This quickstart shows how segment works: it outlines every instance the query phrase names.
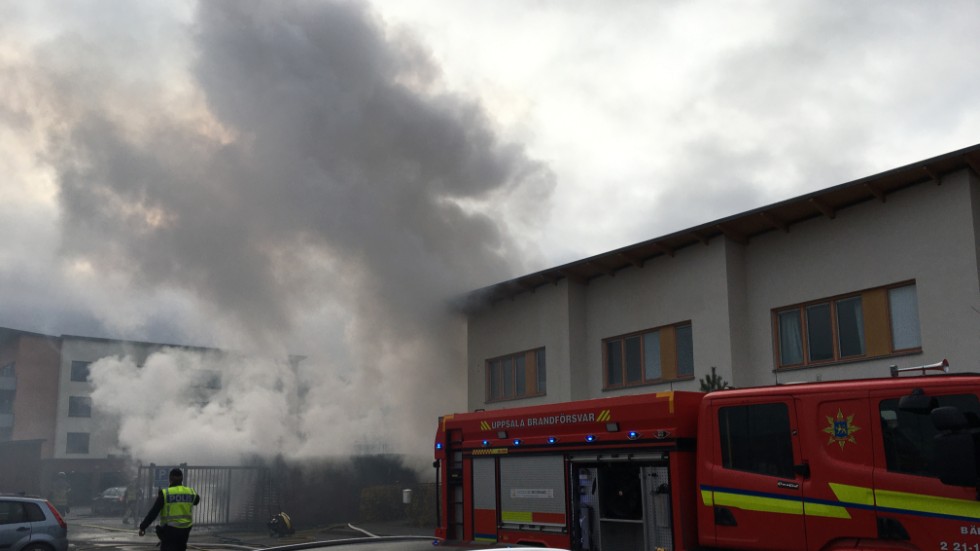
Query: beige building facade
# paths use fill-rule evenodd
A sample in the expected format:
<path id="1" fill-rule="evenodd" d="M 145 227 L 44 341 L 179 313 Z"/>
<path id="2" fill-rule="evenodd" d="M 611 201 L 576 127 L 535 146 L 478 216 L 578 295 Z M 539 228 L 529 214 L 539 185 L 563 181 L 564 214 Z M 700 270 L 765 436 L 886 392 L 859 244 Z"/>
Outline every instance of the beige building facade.
<path id="1" fill-rule="evenodd" d="M 578 261 L 520 277 L 474 292 L 467 314 L 468 409 L 490 409 L 667 390 L 698 390 L 713 368 L 724 382 L 741 387 L 805 381 L 890 376 L 889 366 L 912 367 L 948 359 L 951 372 L 980 370 L 980 147 L 976 146 Z"/>

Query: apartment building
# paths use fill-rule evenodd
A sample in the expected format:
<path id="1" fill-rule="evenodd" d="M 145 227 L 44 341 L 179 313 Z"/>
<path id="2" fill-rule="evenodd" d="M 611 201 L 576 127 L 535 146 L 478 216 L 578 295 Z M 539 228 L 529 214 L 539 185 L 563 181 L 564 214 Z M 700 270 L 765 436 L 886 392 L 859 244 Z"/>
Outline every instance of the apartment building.
<path id="1" fill-rule="evenodd" d="M 72 500 L 77 504 L 87 504 L 96 493 L 109 486 L 124 485 L 132 470 L 127 452 L 118 442 L 118 420 L 93 407 L 91 396 L 93 389 L 89 376 L 90 365 L 104 357 L 121 356 L 132 358 L 138 367 L 153 353 L 167 347 L 214 353 L 212 349 L 66 335 L 52 336 L 0 327 L 0 462 L 5 468 L 0 470 L 0 491 L 21 492 L 45 495 L 53 478 L 60 472 L 66 473 L 72 486 Z"/>
<path id="2" fill-rule="evenodd" d="M 948 359 L 952 371 L 980 371 L 980 145 L 940 156 L 507 281 L 471 293 L 467 312 L 468 409 L 489 409 L 666 390 L 698 390 L 713 372 L 727 384 L 741 387 L 804 381 L 890 376 L 889 366 L 917 366 Z"/>

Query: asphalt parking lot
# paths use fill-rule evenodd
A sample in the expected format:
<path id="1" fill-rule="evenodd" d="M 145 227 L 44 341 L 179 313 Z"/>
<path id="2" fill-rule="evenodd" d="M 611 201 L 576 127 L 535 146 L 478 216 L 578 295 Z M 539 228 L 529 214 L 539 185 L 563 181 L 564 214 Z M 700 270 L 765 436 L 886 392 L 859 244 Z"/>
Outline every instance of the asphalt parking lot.
<path id="1" fill-rule="evenodd" d="M 295 534 L 284 537 L 272 537 L 264 526 L 246 527 L 206 526 L 195 526 L 188 546 L 199 549 L 255 549 L 301 543 L 352 538 L 368 535 L 383 536 L 432 536 L 433 529 L 413 526 L 406 522 L 391 522 L 387 523 L 368 523 L 353 525 L 336 524 L 297 530 Z M 137 527 L 132 524 L 124 524 L 120 517 L 94 516 L 88 508 L 74 508 L 65 517 L 69 527 L 69 541 L 76 551 L 92 549 L 143 547 L 155 546 L 157 541 L 151 530 L 143 537 L 138 536 Z"/>

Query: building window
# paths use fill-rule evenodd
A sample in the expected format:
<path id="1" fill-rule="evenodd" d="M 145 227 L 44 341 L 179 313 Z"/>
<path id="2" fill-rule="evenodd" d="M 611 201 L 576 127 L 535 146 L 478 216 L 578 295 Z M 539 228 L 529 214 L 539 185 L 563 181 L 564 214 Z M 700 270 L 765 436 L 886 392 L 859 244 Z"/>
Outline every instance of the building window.
<path id="1" fill-rule="evenodd" d="M 893 348 L 897 350 L 912 349 L 917 349 L 921 347 L 921 341 L 917 302 L 916 288 L 913 284 L 899 287 L 889 288 L 888 293 L 891 327 L 891 332 Z"/>
<path id="2" fill-rule="evenodd" d="M 487 401 L 489 402 L 544 395 L 546 391 L 546 373 L 545 348 L 532 350 L 491 359 L 486 361 L 487 385 Z"/>
<path id="3" fill-rule="evenodd" d="M 878 357 L 906 351 L 916 351 L 921 346 L 915 283 L 897 284 L 773 310 L 773 319 L 777 364 L 779 368 L 808 366 L 847 360 Z"/>
<path id="4" fill-rule="evenodd" d="M 83 433 L 69 432 L 67 435 L 67 440 L 66 453 L 71 454 L 89 454 L 89 433 Z"/>
<path id="5" fill-rule="evenodd" d="M 71 366 L 71 381 L 80 382 L 84 382 L 88 381 L 89 373 L 89 367 L 92 362 L 80 361 L 72 361 Z"/>
<path id="6" fill-rule="evenodd" d="M 13 414 L 13 406 L 15 394 L 15 390 L 7 389 L 0 389 L 0 414 Z"/>
<path id="7" fill-rule="evenodd" d="M 69 400 L 68 417 L 91 417 L 91 398 L 80 396 L 70 396 Z"/>
<path id="8" fill-rule="evenodd" d="M 609 338 L 603 341 L 604 367 L 605 379 L 603 388 L 608 389 L 648 384 L 672 380 L 693 378 L 694 372 L 693 339 L 691 322 L 656 328 L 636 333 Z"/>
<path id="9" fill-rule="evenodd" d="M 787 405 L 782 403 L 770 403 L 741 406 L 723 407 L 718 410 L 718 418 L 722 460 L 723 467 L 730 469 L 786 478 L 794 478 L 792 436 Z"/>
<path id="10" fill-rule="evenodd" d="M 10 362 L 0 367 L 0 377 L 15 377 L 15 362 Z"/>
<path id="11" fill-rule="evenodd" d="M 12 440 L 12 427 L 0 427 L 0 442 L 4 442 Z"/>

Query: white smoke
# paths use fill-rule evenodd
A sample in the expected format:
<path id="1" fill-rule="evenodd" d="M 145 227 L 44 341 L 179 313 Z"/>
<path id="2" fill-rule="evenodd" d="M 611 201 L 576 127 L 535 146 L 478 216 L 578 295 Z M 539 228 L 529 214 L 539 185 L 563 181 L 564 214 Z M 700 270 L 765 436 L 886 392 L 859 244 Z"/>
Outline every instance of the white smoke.
<path id="1" fill-rule="evenodd" d="M 423 45 L 404 32 L 385 25 L 364 3 L 345 1 L 262 2 L 218 0 L 169 11 L 152 2 L 133 2 L 112 16 L 86 6 L 62 13 L 43 36 L 12 32 L 31 26 L 32 9 L 0 9 L 0 69 L 0 118 L 31 129 L 35 140 L 20 144 L 16 178 L 44 183 L 57 207 L 44 212 L 60 226 L 60 240 L 38 251 L 52 262 L 36 276 L 10 281 L 12 308 L 40 318 L 28 329 L 204 346 L 232 353 L 197 355 L 176 349 L 154 355 L 140 368 L 126 357 L 105 359 L 92 366 L 95 407 L 120 417 L 120 444 L 140 460 L 162 462 L 228 462 L 247 455 L 339 455 L 374 445 L 395 453 L 428 454 L 437 415 L 465 408 L 464 327 L 449 303 L 460 294 L 515 274 L 530 247 L 509 233 L 508 219 L 534 225 L 554 184 L 549 169 L 529 159 L 518 144 L 502 142 L 479 103 L 445 89 Z M 220 373 L 221 384 L 207 399 L 200 397 L 200 373 Z M 529 198 L 540 208 L 515 208 Z M 287 359 L 293 354 L 306 357 L 294 366 Z"/>

